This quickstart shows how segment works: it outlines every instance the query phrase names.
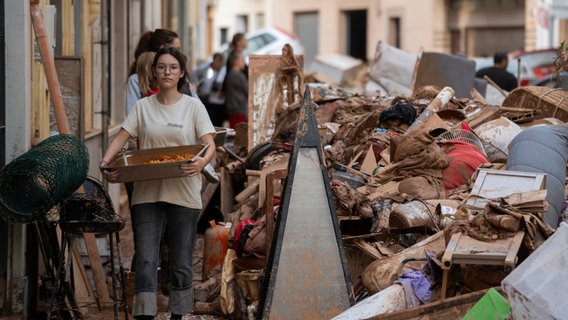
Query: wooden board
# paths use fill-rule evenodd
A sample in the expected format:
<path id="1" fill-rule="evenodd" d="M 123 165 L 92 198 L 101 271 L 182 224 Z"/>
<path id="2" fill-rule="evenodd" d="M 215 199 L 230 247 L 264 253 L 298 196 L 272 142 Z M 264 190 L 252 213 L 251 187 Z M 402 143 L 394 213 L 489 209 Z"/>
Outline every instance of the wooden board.
<path id="1" fill-rule="evenodd" d="M 65 108 L 65 112 L 68 120 L 71 133 L 79 138 L 84 139 L 85 128 L 84 121 L 83 81 L 82 62 L 81 57 L 69 56 L 61 56 L 53 58 L 59 82 L 62 97 Z M 58 131 L 53 108 L 50 108 L 50 131 Z"/>
<path id="2" fill-rule="evenodd" d="M 443 319 L 460 319 L 486 294 L 489 289 L 486 289 L 454 297 L 407 309 L 402 311 L 391 313 L 383 314 L 373 317 L 365 319 L 367 320 L 420 320 Z M 495 288 L 499 293 L 503 293 L 500 287 Z"/>
<path id="3" fill-rule="evenodd" d="M 270 140 L 275 128 L 276 112 L 278 105 L 281 100 L 281 93 L 278 88 L 277 81 L 278 67 L 281 59 L 281 55 L 251 55 L 249 58 L 249 90 L 248 113 L 248 149 L 250 150 L 255 146 Z M 296 55 L 296 59 L 303 72 L 303 55 Z M 304 86 L 301 86 L 296 95 L 304 91 Z"/>
<path id="4" fill-rule="evenodd" d="M 228 170 L 224 167 L 221 167 L 220 176 L 220 189 L 221 187 L 220 193 L 221 201 L 220 199 L 221 211 L 224 215 L 230 213 L 235 203 L 234 199 L 235 193 L 234 195 L 234 190 L 231 181 L 231 177 Z"/>

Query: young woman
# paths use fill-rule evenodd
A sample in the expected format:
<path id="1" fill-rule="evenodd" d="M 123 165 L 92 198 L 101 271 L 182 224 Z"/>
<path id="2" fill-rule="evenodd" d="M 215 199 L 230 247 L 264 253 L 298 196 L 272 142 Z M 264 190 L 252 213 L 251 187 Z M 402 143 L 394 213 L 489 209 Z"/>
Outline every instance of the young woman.
<path id="1" fill-rule="evenodd" d="M 172 313 L 171 319 L 181 319 L 182 315 L 192 311 L 193 303 L 192 270 L 192 256 L 199 213 L 202 206 L 201 199 L 201 178 L 199 174 L 214 156 L 215 148 L 213 137 L 215 130 L 202 103 L 197 99 L 181 93 L 180 89 L 187 81 L 186 57 L 177 48 L 165 47 L 157 52 L 152 65 L 153 72 L 159 89 L 157 94 L 138 100 L 135 107 L 124 122 L 119 132 L 110 144 L 101 161 L 101 167 L 116 154 L 130 137 L 139 138 L 140 149 L 180 146 L 206 143 L 210 145 L 203 156 L 190 163 L 180 165 L 180 170 L 185 177 L 134 182 L 131 215 L 135 245 L 135 267 L 136 271 L 133 315 L 138 319 L 153 319 L 157 312 L 157 281 L 156 272 L 158 263 L 160 241 L 166 226 L 171 258 L 169 308 Z M 110 182 L 116 182 L 119 172 L 104 172 L 105 179 Z"/>

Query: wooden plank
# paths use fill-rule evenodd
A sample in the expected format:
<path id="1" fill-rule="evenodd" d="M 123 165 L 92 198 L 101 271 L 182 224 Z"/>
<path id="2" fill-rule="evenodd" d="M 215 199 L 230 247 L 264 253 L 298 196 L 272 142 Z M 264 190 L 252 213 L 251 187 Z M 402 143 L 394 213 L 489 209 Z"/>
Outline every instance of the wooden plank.
<path id="1" fill-rule="evenodd" d="M 110 297 L 108 287 L 106 281 L 106 275 L 104 271 L 100 255 L 97 246 L 95 234 L 91 233 L 84 233 L 83 235 L 92 272 L 96 290 L 96 295 L 101 305 L 109 305 L 113 303 L 112 299 Z"/>
<path id="2" fill-rule="evenodd" d="M 87 273 L 83 264 L 81 260 L 81 255 L 77 248 L 73 242 L 71 246 L 72 249 L 73 265 L 74 270 L 78 270 L 79 272 L 74 274 L 75 276 L 74 280 L 75 288 L 75 293 L 77 301 L 83 303 L 89 303 L 96 302 L 96 298 L 90 283 Z"/>
<path id="3" fill-rule="evenodd" d="M 279 108 L 287 109 L 287 105 L 283 106 L 282 97 L 282 91 L 279 87 L 279 68 L 282 57 L 277 55 L 251 55 L 249 58 L 249 77 L 248 124 L 248 147 L 249 151 L 255 146 L 270 140 L 275 127 L 276 115 Z M 299 65 L 299 69 L 303 74 L 303 55 L 295 55 L 296 59 Z M 304 90 L 304 85 L 300 82 L 300 88 L 295 90 L 296 95 L 301 97 L 301 94 Z"/>
<path id="4" fill-rule="evenodd" d="M 231 177 L 228 170 L 221 166 L 220 177 L 220 201 L 221 211 L 226 214 L 231 212 L 235 203 L 234 198 L 234 191 L 231 180 Z"/>
<path id="5" fill-rule="evenodd" d="M 474 129 L 487 122 L 493 120 L 497 119 L 501 116 L 501 112 L 499 107 L 487 105 L 480 108 L 482 109 L 470 116 L 465 120 L 472 129 Z M 456 125 L 461 127 L 461 124 Z"/>
<path id="6" fill-rule="evenodd" d="M 397 312 L 383 314 L 365 319 L 366 320 L 419 320 L 442 319 L 460 319 L 486 294 L 489 289 L 486 289 L 434 302 L 420 306 L 409 308 L 405 310 Z M 496 287 L 495 290 L 502 294 L 503 292 L 500 287 Z"/>
<path id="7" fill-rule="evenodd" d="M 256 179 L 240 193 L 236 196 L 235 197 L 235 201 L 239 203 L 240 203 L 246 200 L 255 193 L 256 193 L 259 186 L 259 179 Z"/>

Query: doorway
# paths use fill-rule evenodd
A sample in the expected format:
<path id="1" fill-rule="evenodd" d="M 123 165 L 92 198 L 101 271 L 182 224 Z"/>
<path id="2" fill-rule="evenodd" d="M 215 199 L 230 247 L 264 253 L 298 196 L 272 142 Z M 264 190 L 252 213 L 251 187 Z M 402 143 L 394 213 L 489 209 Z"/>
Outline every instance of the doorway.
<path id="1" fill-rule="evenodd" d="M 351 56 L 362 60 L 366 62 L 367 60 L 367 10 L 355 10 L 351 11 L 345 11 L 346 24 L 345 39 L 345 52 Z"/>

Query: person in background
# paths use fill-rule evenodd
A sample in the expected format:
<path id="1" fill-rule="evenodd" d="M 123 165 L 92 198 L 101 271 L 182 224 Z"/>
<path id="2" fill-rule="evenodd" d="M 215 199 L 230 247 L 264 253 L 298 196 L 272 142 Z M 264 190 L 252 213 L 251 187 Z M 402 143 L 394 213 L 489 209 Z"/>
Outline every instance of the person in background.
<path id="1" fill-rule="evenodd" d="M 220 127 L 223 126 L 223 122 L 228 119 L 228 115 L 226 109 L 224 93 L 222 91 L 223 84 L 226 73 L 226 70 L 224 66 L 224 59 L 222 53 L 214 53 L 212 62 L 205 68 L 195 71 L 193 79 L 201 79 L 197 84 L 197 93 L 199 97 L 205 105 L 212 122 L 214 126 Z"/>
<path id="2" fill-rule="evenodd" d="M 126 91 L 126 115 L 128 115 L 138 99 L 143 97 L 139 84 L 138 77 L 136 70 L 137 61 L 140 55 L 145 52 L 155 52 L 164 47 L 173 47 L 181 49 L 181 42 L 176 32 L 166 29 L 156 29 L 153 31 L 148 31 L 143 34 L 140 39 L 135 50 L 135 60 L 129 68 L 129 76 L 127 80 Z"/>
<path id="3" fill-rule="evenodd" d="M 141 93 L 145 97 L 155 94 L 159 92 L 154 76 L 152 72 L 152 67 L 153 61 L 155 57 L 156 52 L 146 52 L 141 54 L 137 60 L 136 72 L 138 76 L 138 80 Z"/>
<path id="4" fill-rule="evenodd" d="M 476 78 L 483 78 L 486 76 L 498 85 L 502 89 L 507 91 L 511 91 L 518 87 L 518 81 L 516 77 L 511 73 L 506 70 L 508 65 L 508 57 L 506 53 L 502 52 L 497 52 L 494 56 L 494 66 L 488 67 L 481 69 L 476 72 Z"/>
<path id="5" fill-rule="evenodd" d="M 100 164 L 102 168 L 118 153 L 126 141 L 131 137 L 139 139 L 141 149 L 149 149 L 200 144 L 210 144 L 202 156 L 194 157 L 193 161 L 178 165 L 182 177 L 134 182 L 131 216 L 135 246 L 135 261 L 136 269 L 133 314 L 135 319 L 153 319 L 157 312 L 157 279 L 156 272 L 158 264 L 160 243 L 166 226 L 170 253 L 170 275 L 169 308 L 172 314 L 170 320 L 182 319 L 183 315 L 193 311 L 192 258 L 199 214 L 202 207 L 200 173 L 213 157 L 215 152 L 214 138 L 215 130 L 202 103 L 197 99 L 184 94 L 180 90 L 187 81 L 186 57 L 181 51 L 173 47 L 164 47 L 157 52 L 152 65 L 152 69 L 160 93 L 138 100 L 119 131 L 106 150 Z M 104 178 L 111 183 L 117 182 L 119 172 L 103 170 Z"/>
<path id="6" fill-rule="evenodd" d="M 224 88 L 227 107 L 227 110 L 229 114 L 230 128 L 235 129 L 237 124 L 243 122 L 247 122 L 248 112 L 248 78 L 243 74 L 243 70 L 245 67 L 245 63 L 243 55 L 239 52 L 235 51 L 229 55 L 228 62 L 232 69 L 228 69 Z"/>
<path id="7" fill-rule="evenodd" d="M 248 42 L 246 38 L 244 33 L 237 33 L 233 36 L 232 40 L 229 45 L 229 56 L 234 52 L 240 53 L 244 56 L 244 52 L 247 48 L 248 46 Z M 242 71 L 244 75 L 248 78 L 248 66 L 245 62 L 245 65 Z M 227 59 L 226 67 L 227 71 L 231 69 L 230 61 L 231 60 Z"/>

